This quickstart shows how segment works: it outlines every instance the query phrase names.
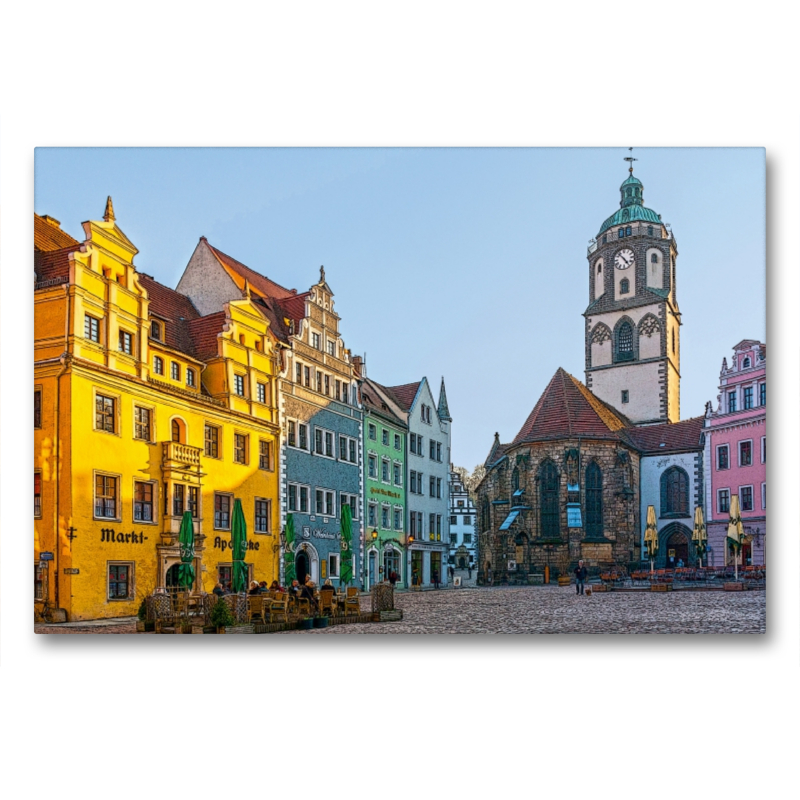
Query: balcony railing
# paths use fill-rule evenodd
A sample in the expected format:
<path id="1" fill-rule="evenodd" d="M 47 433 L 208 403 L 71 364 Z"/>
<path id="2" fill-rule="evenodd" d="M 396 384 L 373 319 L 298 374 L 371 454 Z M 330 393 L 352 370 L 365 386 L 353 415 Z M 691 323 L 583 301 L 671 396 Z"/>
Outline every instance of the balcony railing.
<path id="1" fill-rule="evenodd" d="M 201 449 L 178 442 L 170 441 L 162 442 L 162 458 L 164 463 L 170 462 L 174 462 L 189 466 L 200 466 Z"/>

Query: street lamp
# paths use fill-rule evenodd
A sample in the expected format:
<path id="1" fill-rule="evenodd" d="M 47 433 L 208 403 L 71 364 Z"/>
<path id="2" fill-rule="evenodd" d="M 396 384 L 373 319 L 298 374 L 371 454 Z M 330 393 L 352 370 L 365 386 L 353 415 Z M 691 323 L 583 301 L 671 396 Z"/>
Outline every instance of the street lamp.
<path id="1" fill-rule="evenodd" d="M 376 529 L 372 529 L 370 536 L 370 541 L 373 547 L 375 547 L 375 551 L 377 554 L 377 543 L 379 535 Z M 365 573 L 367 578 L 369 578 L 369 569 L 368 565 L 369 557 L 370 553 L 365 553 L 364 564 Z"/>
<path id="2" fill-rule="evenodd" d="M 408 554 L 407 577 L 407 584 L 408 588 L 411 588 L 411 580 L 413 577 L 412 571 L 411 548 L 415 540 L 414 534 L 408 534 L 406 541 L 406 546 Z"/>

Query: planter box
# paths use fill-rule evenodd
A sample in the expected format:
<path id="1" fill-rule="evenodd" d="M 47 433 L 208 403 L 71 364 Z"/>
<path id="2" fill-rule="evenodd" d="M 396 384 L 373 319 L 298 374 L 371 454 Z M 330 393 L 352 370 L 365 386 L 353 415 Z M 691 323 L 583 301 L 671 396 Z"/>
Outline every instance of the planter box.
<path id="1" fill-rule="evenodd" d="M 316 617 L 313 621 L 313 628 L 324 628 L 328 627 L 329 621 L 329 617 Z"/>
<path id="2" fill-rule="evenodd" d="M 665 592 L 673 590 L 672 584 L 654 584 L 650 586 L 650 592 Z"/>
<path id="3" fill-rule="evenodd" d="M 559 586 L 571 586 L 571 578 L 568 576 L 559 576 L 557 580 Z"/>
<path id="4" fill-rule="evenodd" d="M 297 628 L 303 630 L 312 630 L 314 621 L 312 617 L 307 619 L 300 620 L 297 624 Z"/>
<path id="5" fill-rule="evenodd" d="M 136 626 L 137 632 L 142 633 L 147 632 L 151 632 L 155 631 L 155 621 L 137 621 Z"/>
<path id="6" fill-rule="evenodd" d="M 403 614 L 402 610 L 396 609 L 394 610 L 380 611 L 380 622 L 401 621 L 403 618 Z"/>
<path id="7" fill-rule="evenodd" d="M 744 591 L 744 583 L 738 582 L 725 582 L 723 586 L 724 591 Z"/>
<path id="8" fill-rule="evenodd" d="M 544 574 L 527 574 L 527 583 L 530 585 L 544 585 Z"/>
<path id="9" fill-rule="evenodd" d="M 602 583 L 597 585 L 587 586 L 585 590 L 588 594 L 589 590 L 593 593 L 602 592 L 608 592 L 608 587 Z"/>
<path id="10" fill-rule="evenodd" d="M 204 626 L 202 629 L 202 633 L 205 634 L 217 634 L 217 629 L 213 626 Z"/>
<path id="11" fill-rule="evenodd" d="M 246 625 L 241 625 L 230 627 L 225 628 L 224 632 L 226 635 L 243 634 L 252 634 L 255 632 L 254 625 L 250 624 Z"/>

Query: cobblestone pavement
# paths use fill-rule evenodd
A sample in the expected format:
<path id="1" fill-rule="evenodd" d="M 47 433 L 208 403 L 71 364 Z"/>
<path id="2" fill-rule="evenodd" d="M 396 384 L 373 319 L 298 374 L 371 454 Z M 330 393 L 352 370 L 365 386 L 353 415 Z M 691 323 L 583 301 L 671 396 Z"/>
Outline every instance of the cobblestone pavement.
<path id="1" fill-rule="evenodd" d="M 136 617 L 89 621 L 84 623 L 65 623 L 52 625 L 42 624 L 34 624 L 34 633 L 39 634 L 136 634 Z"/>
<path id="2" fill-rule="evenodd" d="M 672 633 L 699 634 L 765 633 L 766 591 L 729 592 L 715 591 L 691 591 L 660 593 L 641 592 L 595 593 L 590 596 L 578 596 L 573 587 L 494 587 L 486 588 L 396 593 L 395 605 L 405 613 L 401 622 L 373 624 L 343 625 L 308 631 L 293 631 L 278 635 L 311 634 L 421 634 L 454 633 L 471 634 L 588 633 L 665 634 Z M 369 611 L 369 597 L 363 597 L 362 610 Z"/>

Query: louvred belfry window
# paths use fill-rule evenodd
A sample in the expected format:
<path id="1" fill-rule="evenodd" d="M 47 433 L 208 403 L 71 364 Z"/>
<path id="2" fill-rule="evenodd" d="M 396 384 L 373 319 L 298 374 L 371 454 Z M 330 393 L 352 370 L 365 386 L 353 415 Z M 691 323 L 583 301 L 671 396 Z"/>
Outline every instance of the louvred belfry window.
<path id="1" fill-rule="evenodd" d="M 634 356 L 633 347 L 633 329 L 631 324 L 626 321 L 621 324 L 618 330 L 617 337 L 617 356 L 619 361 L 633 360 Z"/>
<path id="2" fill-rule="evenodd" d="M 556 466 L 551 462 L 547 462 L 541 467 L 540 481 L 541 537 L 545 539 L 560 539 L 559 508 L 559 480 Z"/>

